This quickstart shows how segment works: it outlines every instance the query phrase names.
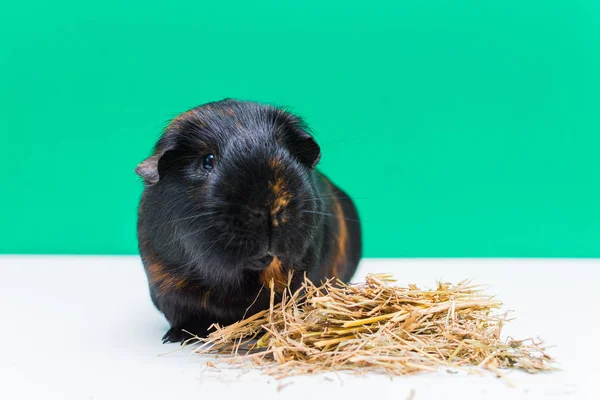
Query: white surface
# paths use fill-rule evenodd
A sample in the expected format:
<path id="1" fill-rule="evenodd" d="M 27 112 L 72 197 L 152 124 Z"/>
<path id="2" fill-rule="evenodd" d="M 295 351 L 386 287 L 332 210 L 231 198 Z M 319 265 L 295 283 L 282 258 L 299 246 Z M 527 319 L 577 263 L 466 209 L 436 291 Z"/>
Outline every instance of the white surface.
<path id="1" fill-rule="evenodd" d="M 167 356 L 157 356 L 175 349 L 178 345 L 162 345 L 160 340 L 167 327 L 165 320 L 153 307 L 149 298 L 144 274 L 138 257 L 6 257 L 0 257 L 0 296 L 1 314 L 0 345 L 0 399 L 229 399 L 276 398 L 295 399 L 321 398 L 404 399 L 414 390 L 414 399 L 534 399 L 538 398 L 599 399 L 600 353 L 595 345 L 599 344 L 597 291 L 600 280 L 600 260 L 364 260 L 355 279 L 360 281 L 366 272 L 393 272 L 401 284 L 412 283 L 432 287 L 439 278 L 455 283 L 464 278 L 473 278 L 475 282 L 493 285 L 489 293 L 497 294 L 516 319 L 506 327 L 505 334 L 522 338 L 539 335 L 548 344 L 557 345 L 550 353 L 557 358 L 562 371 L 535 375 L 517 372 L 507 373 L 515 388 L 490 375 L 483 376 L 441 373 L 393 378 L 377 375 L 358 377 L 347 375 L 296 377 L 283 382 L 292 382 L 278 392 L 279 382 L 253 371 L 245 372 L 207 369 L 203 358 L 183 350 Z"/>

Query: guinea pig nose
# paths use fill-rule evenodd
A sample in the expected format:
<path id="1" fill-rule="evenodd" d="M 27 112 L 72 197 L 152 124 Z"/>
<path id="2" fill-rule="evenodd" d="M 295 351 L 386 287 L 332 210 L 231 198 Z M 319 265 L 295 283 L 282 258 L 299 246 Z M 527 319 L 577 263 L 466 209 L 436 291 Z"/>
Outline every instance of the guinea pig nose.
<path id="1" fill-rule="evenodd" d="M 274 257 L 273 255 L 268 254 L 258 259 L 258 262 L 266 267 L 266 266 L 270 265 Z"/>
<path id="2" fill-rule="evenodd" d="M 273 260 L 274 256 L 270 254 L 268 254 L 264 256 L 251 259 L 250 261 L 252 265 L 253 269 L 257 269 L 261 270 L 266 268 L 270 265 Z"/>

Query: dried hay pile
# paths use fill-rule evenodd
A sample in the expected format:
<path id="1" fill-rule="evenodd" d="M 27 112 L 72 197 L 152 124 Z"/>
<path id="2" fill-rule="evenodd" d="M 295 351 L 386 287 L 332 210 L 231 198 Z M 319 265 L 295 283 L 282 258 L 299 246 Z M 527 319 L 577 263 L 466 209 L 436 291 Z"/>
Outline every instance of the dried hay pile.
<path id="1" fill-rule="evenodd" d="M 494 371 L 498 376 L 502 376 L 501 368 L 518 368 L 532 373 L 550 369 L 551 360 L 538 340 L 501 340 L 501 330 L 508 317 L 495 311 L 501 306 L 500 302 L 483 294 L 480 287 L 464 282 L 454 285 L 440 282 L 435 290 L 422 290 L 412 284 L 407 288 L 394 285 L 390 274 L 370 274 L 362 284 L 345 284 L 331 280 L 318 287 L 306 278 L 302 288 L 294 293 L 288 290 L 284 292 L 280 303 L 274 303 L 273 281 L 271 284 L 271 307 L 227 327 L 213 326 L 214 330 L 194 351 L 201 354 L 229 355 L 217 360 L 244 363 L 249 361 L 265 369 L 268 374 L 281 378 L 292 375 L 331 371 L 349 370 L 357 372 L 373 371 L 401 375 L 424 371 L 437 371 L 439 367 L 479 366 Z"/>

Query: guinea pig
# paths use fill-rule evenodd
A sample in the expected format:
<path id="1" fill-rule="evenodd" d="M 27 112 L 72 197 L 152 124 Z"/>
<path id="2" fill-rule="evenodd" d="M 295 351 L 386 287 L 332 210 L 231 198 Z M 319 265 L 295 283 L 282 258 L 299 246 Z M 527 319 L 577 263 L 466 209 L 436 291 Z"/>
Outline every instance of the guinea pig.
<path id="1" fill-rule="evenodd" d="M 270 282 L 278 295 L 288 287 L 295 290 L 300 287 L 305 275 L 315 283 L 334 277 L 346 282 L 352 278 L 362 253 L 361 230 L 357 210 L 351 198 L 315 167 L 321 155 L 319 146 L 300 117 L 279 108 L 254 102 L 227 99 L 205 104 L 187 111 L 171 121 L 156 144 L 152 155 L 139 164 L 135 170 L 145 183 L 138 210 L 138 246 L 147 277 L 152 301 L 168 320 L 170 328 L 163 337 L 163 342 L 182 342 L 194 335 L 205 338 L 212 323 L 230 324 L 269 306 Z"/>

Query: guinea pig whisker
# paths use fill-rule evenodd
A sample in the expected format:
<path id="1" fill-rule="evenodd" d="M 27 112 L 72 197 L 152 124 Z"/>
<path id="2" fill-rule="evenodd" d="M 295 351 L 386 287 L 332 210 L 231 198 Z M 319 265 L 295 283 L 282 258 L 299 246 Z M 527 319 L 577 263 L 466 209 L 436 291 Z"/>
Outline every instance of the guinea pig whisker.
<path id="1" fill-rule="evenodd" d="M 203 258 L 208 252 L 210 249 L 211 248 L 208 249 L 203 251 L 198 255 L 188 262 L 185 263 L 180 265 L 179 267 L 185 267 L 193 264 L 198 262 L 198 260 Z M 216 240 L 212 242 L 210 243 L 213 244 L 218 241 Z"/>
<path id="2" fill-rule="evenodd" d="M 302 213 L 318 214 L 321 215 L 339 218 L 339 216 L 329 213 L 322 212 L 309 210 L 301 210 Z M 359 222 L 357 221 L 359 220 L 346 217 L 343 217 L 343 219 L 350 221 Z"/>
<path id="3" fill-rule="evenodd" d="M 218 238 L 209 243 L 209 246 L 204 250 L 203 255 L 208 254 L 218 242 L 222 239 L 225 234 L 221 234 Z"/>
<path id="4" fill-rule="evenodd" d="M 325 199 L 337 199 L 341 197 L 334 195 L 330 195 L 332 196 L 325 196 L 317 197 L 302 199 L 303 202 L 313 201 Z"/>
<path id="5" fill-rule="evenodd" d="M 242 241 L 241 240 L 239 247 L 238 245 L 238 249 L 236 253 L 236 260 L 239 260 L 240 256 L 240 252 L 242 247 L 241 244 L 242 243 L 244 242 Z"/>
<path id="6" fill-rule="evenodd" d="M 165 244 L 168 245 L 169 245 L 179 241 L 184 238 L 190 236 L 195 235 L 207 230 L 210 227 L 202 227 L 201 229 L 195 230 L 191 232 L 186 233 L 181 235 L 177 235 L 170 241 Z"/>
<path id="7" fill-rule="evenodd" d="M 228 246 L 230 245 L 234 238 L 235 238 L 239 235 L 235 234 L 233 235 L 232 235 L 230 239 L 227 243 L 224 248 L 227 249 Z"/>
<path id="8" fill-rule="evenodd" d="M 333 195 L 331 196 L 325 196 L 314 198 L 304 199 L 299 203 L 304 203 L 308 202 L 321 200 L 325 199 L 330 200 L 343 200 L 341 199 L 353 200 L 357 199 L 368 200 L 368 198 L 364 197 L 359 197 L 341 196 Z"/>
<path id="9" fill-rule="evenodd" d="M 155 226 L 162 226 L 186 220 L 203 217 L 205 216 L 214 215 L 218 213 L 220 211 L 208 211 L 210 212 L 205 212 L 196 214 L 191 216 L 184 217 L 158 224 Z"/>
<path id="10" fill-rule="evenodd" d="M 289 225 L 288 228 L 290 228 L 296 233 L 300 236 L 302 236 L 302 232 L 295 226 L 293 225 Z"/>
<path id="11" fill-rule="evenodd" d="M 301 210 L 302 213 L 306 213 L 322 215 L 327 216 L 335 217 L 336 215 L 330 213 L 317 211 L 309 210 Z"/>

